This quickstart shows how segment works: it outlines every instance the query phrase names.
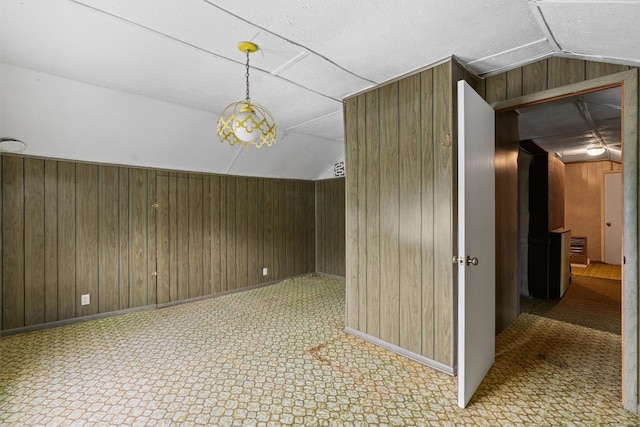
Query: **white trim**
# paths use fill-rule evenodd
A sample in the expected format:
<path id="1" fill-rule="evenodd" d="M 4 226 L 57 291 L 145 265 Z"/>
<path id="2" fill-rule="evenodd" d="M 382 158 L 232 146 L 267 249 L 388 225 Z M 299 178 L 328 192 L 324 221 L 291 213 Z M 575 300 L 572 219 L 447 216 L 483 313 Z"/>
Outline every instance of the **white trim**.
<path id="1" fill-rule="evenodd" d="M 457 375 L 454 368 L 423 356 L 412 352 L 395 345 L 382 340 L 347 326 L 345 328 L 345 332 L 397 354 L 434 369 L 449 375 L 453 376 Z"/>

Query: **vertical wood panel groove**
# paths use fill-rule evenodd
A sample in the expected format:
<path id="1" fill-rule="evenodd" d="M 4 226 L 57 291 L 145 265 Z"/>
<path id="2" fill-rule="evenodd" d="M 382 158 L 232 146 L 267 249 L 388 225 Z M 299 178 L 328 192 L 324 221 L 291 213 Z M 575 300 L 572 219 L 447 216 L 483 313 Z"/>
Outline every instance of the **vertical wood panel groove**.
<path id="1" fill-rule="evenodd" d="M 3 229 L 2 233 L 3 237 L 2 271 L 3 275 L 2 304 L 2 323 L 5 330 L 24 326 L 25 317 L 24 236 L 24 163 L 22 158 L 10 156 L 3 156 L 2 168 L 3 176 L 3 208 L 2 221 Z"/>
<path id="2" fill-rule="evenodd" d="M 76 203 L 75 191 L 76 177 L 76 164 L 67 162 L 59 162 L 58 167 L 59 178 L 58 183 L 58 205 L 59 209 L 58 220 L 58 263 L 59 283 L 58 316 L 59 320 L 71 318 L 76 315 L 75 299 L 76 293 L 76 260 L 75 256 L 76 228 L 75 218 Z"/>
<path id="3" fill-rule="evenodd" d="M 26 326 L 45 322 L 46 303 L 45 296 L 45 207 L 45 192 L 44 183 L 45 175 L 44 160 L 25 158 L 24 163 L 24 274 L 25 281 L 24 292 L 24 301 L 25 307 L 24 322 Z"/>

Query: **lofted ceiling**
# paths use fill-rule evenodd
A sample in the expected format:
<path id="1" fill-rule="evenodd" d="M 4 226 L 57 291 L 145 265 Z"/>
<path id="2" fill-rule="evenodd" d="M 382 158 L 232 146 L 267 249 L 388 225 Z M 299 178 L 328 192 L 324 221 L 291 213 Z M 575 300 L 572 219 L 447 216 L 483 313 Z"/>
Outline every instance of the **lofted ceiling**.
<path id="1" fill-rule="evenodd" d="M 24 154 L 75 160 L 238 175 L 305 179 L 315 180 L 332 175 L 334 162 L 344 159 L 342 98 L 454 56 L 479 76 L 490 75 L 554 55 L 640 66 L 640 1 L 554 0 L 463 0 L 343 1 L 275 0 L 259 2 L 220 0 L 0 0 L 0 138 L 20 139 L 27 145 Z M 227 104 L 244 99 L 244 55 L 236 49 L 239 41 L 252 40 L 261 49 L 251 56 L 251 99 L 268 107 L 276 120 L 278 141 L 272 148 L 239 148 L 221 144 L 216 135 L 217 116 Z"/>
<path id="2" fill-rule="evenodd" d="M 518 124 L 520 140 L 531 140 L 539 147 L 554 155 L 565 163 L 607 160 L 622 163 L 622 132 L 621 101 L 622 91 L 620 87 L 606 89 L 518 109 Z M 603 153 L 595 155 L 587 154 L 587 148 L 604 147 Z"/>

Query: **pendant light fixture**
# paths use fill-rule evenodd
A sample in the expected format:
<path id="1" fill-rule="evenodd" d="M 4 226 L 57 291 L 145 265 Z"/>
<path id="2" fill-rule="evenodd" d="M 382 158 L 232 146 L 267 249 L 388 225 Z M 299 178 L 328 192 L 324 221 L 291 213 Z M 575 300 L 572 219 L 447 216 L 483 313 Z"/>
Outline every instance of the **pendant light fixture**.
<path id="1" fill-rule="evenodd" d="M 222 112 L 218 121 L 217 128 L 217 133 L 222 143 L 227 143 L 231 145 L 240 144 L 244 148 L 250 145 L 255 145 L 258 149 L 264 145 L 269 146 L 276 142 L 276 127 L 271 113 L 264 107 L 256 103 L 251 102 L 249 92 L 249 55 L 258 49 L 257 45 L 251 42 L 244 41 L 239 43 L 238 49 L 246 54 L 246 100 L 233 103 L 227 106 Z"/>

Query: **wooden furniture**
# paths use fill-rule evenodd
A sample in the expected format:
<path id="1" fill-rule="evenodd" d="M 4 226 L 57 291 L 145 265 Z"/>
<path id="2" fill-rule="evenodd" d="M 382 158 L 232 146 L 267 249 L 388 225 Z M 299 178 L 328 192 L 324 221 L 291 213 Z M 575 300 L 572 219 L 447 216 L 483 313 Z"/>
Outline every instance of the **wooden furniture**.
<path id="1" fill-rule="evenodd" d="M 549 299 L 558 299 L 562 297 L 568 288 L 570 279 L 570 230 L 562 229 L 558 229 L 550 232 L 549 260 L 549 272 L 547 294 Z"/>
<path id="2" fill-rule="evenodd" d="M 571 237 L 570 250 L 570 263 L 574 264 L 588 265 L 587 248 L 587 237 L 577 237 Z"/>
<path id="3" fill-rule="evenodd" d="M 540 148 L 531 141 L 521 141 L 521 147 L 533 156 L 529 168 L 529 195 L 528 270 L 528 287 L 529 295 L 538 298 L 546 299 L 559 298 L 561 294 L 560 290 L 562 281 L 558 279 L 563 262 L 558 259 L 569 261 L 569 233 L 565 237 L 567 242 L 562 241 L 558 244 L 556 233 L 563 228 L 564 208 L 564 163 Z M 551 246 L 561 244 L 566 245 L 566 251 Z M 566 268 L 568 273 L 569 264 Z"/>

